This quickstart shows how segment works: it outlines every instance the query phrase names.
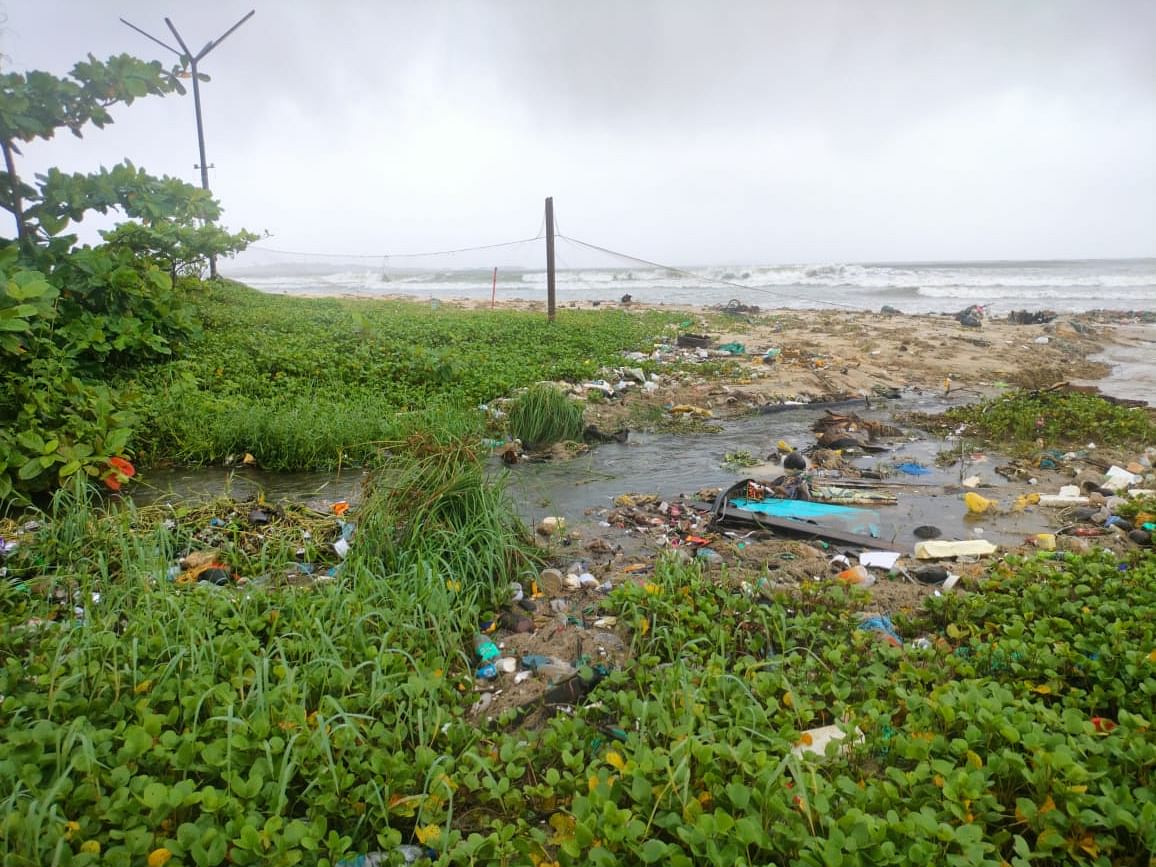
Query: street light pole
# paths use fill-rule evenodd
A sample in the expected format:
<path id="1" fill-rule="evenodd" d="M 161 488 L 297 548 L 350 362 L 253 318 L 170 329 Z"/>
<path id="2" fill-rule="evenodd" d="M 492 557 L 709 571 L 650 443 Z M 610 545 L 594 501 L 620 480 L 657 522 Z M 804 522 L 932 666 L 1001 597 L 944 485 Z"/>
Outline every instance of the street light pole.
<path id="1" fill-rule="evenodd" d="M 192 81 L 199 154 L 199 166 L 202 189 L 211 193 L 208 176 L 209 165 L 207 161 L 200 94 L 198 64 L 211 50 L 217 46 L 255 14 L 255 10 L 251 10 L 218 38 L 209 41 L 196 55 L 190 50 L 170 18 L 166 17 L 164 21 L 182 49 L 178 50 L 167 43 L 122 18 L 119 20 L 135 31 L 177 55 L 180 60 L 189 65 Z M 218 278 L 216 258 L 214 253 L 210 258 L 210 278 Z"/>

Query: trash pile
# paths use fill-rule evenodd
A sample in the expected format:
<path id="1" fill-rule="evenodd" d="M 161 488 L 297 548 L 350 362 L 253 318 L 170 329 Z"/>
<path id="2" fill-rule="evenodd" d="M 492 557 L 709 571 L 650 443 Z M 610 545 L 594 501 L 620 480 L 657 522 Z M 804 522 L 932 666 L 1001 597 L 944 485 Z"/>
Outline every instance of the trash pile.
<path id="1" fill-rule="evenodd" d="M 974 304 L 955 314 L 954 317 L 963 327 L 970 328 L 981 328 L 985 314 L 985 308 L 981 305 Z"/>
<path id="2" fill-rule="evenodd" d="M 822 450 L 873 452 L 887 451 L 888 447 L 877 442 L 883 438 L 891 438 L 903 436 L 903 432 L 892 425 L 872 420 L 864 420 L 854 413 L 837 413 L 829 410 L 813 424 L 812 430 L 818 434 L 815 449 Z"/>
<path id="3" fill-rule="evenodd" d="M 547 716 L 573 708 L 613 669 L 622 666 L 628 656 L 628 644 L 617 631 L 617 618 L 600 612 L 602 601 L 614 585 L 608 578 L 596 578 L 584 561 L 575 561 L 565 569 L 543 568 L 527 588 L 520 582 L 512 584 L 509 602 L 491 619 L 481 622 L 473 646 L 476 699 L 471 708 L 471 714 L 492 719 L 507 709 L 516 708 L 523 717 L 540 711 Z M 550 534 L 564 532 L 564 521 L 547 518 Z M 623 576 L 643 573 L 651 567 L 640 564 L 623 570 Z"/>
<path id="4" fill-rule="evenodd" d="M 350 502 L 343 500 L 332 503 L 328 513 L 292 503 L 269 504 L 259 499 L 244 501 L 222 499 L 196 506 L 183 506 L 178 510 L 164 503 L 138 509 L 138 522 L 143 529 L 168 532 L 183 553 L 160 578 L 180 586 L 221 587 L 273 587 L 287 585 L 307 585 L 336 579 L 349 550 L 356 526 L 348 517 Z M 271 547 L 294 552 L 294 558 L 284 570 L 276 572 L 251 572 L 253 565 L 267 562 L 261 553 Z"/>
<path id="5" fill-rule="evenodd" d="M 1009 313 L 1007 318 L 1010 323 L 1020 325 L 1029 325 L 1046 324 L 1051 322 L 1057 318 L 1057 314 L 1053 311 L 1047 310 L 1032 311 L 1024 310 L 1017 310 Z"/>

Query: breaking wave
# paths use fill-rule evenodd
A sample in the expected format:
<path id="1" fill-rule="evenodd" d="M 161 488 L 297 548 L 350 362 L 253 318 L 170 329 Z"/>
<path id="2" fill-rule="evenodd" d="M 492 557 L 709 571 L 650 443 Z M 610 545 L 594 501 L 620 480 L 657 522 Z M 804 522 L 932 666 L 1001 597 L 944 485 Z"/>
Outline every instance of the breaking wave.
<path id="1" fill-rule="evenodd" d="M 606 267 L 559 270 L 557 281 L 559 300 L 616 300 L 627 293 L 638 302 L 710 305 L 736 299 L 767 307 L 821 307 L 829 304 L 871 309 L 888 303 L 908 312 L 950 311 L 972 303 L 987 304 L 999 311 L 1031 306 L 1071 311 L 1100 307 L 1156 310 L 1156 259 L 1070 261 L 907 264 L 822 263 L 795 265 L 740 265 L 694 266 L 683 269 Z M 475 298 L 491 296 L 493 273 L 491 269 L 410 269 L 289 263 L 233 271 L 231 276 L 267 292 L 373 295 L 408 294 L 418 297 Z M 546 274 L 540 269 L 502 268 L 497 275 L 497 296 L 503 299 L 544 297 Z"/>

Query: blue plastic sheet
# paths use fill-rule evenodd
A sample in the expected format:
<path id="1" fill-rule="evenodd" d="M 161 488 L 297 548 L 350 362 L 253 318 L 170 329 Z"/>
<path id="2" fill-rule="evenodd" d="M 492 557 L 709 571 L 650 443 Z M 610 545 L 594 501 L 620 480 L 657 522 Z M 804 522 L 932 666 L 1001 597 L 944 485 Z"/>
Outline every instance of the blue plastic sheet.
<path id="1" fill-rule="evenodd" d="M 837 523 L 843 525 L 851 532 L 869 535 L 875 538 L 879 537 L 878 515 L 875 511 L 833 504 L 821 503 L 811 501 L 775 498 L 752 500 L 745 498 L 734 498 L 729 501 L 732 506 L 740 510 L 772 516 L 825 524 Z"/>
<path id="2" fill-rule="evenodd" d="M 927 467 L 914 462 L 905 462 L 907 463 L 898 464 L 896 468 L 900 471 L 909 475 L 919 476 L 929 474 L 933 471 Z"/>

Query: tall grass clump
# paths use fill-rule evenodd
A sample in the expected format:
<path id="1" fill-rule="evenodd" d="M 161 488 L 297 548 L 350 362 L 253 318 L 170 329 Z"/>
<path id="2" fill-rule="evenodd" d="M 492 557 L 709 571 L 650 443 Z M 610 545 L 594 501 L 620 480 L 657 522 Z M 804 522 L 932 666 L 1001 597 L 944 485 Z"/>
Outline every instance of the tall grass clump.
<path id="1" fill-rule="evenodd" d="M 520 440 L 528 447 L 539 447 L 566 441 L 580 440 L 583 432 L 583 409 L 558 388 L 548 383 L 538 383 L 531 386 L 513 402 L 509 412 L 509 427 L 511 435 Z"/>
<path id="2" fill-rule="evenodd" d="M 404 442 L 397 443 L 369 481 L 369 493 L 360 513 L 357 539 L 350 565 L 376 575 L 399 575 L 415 581 L 439 580 L 489 602 L 536 559 L 532 539 L 505 488 L 503 478 L 488 478 L 474 436 L 446 438 L 444 433 L 414 431 Z"/>

